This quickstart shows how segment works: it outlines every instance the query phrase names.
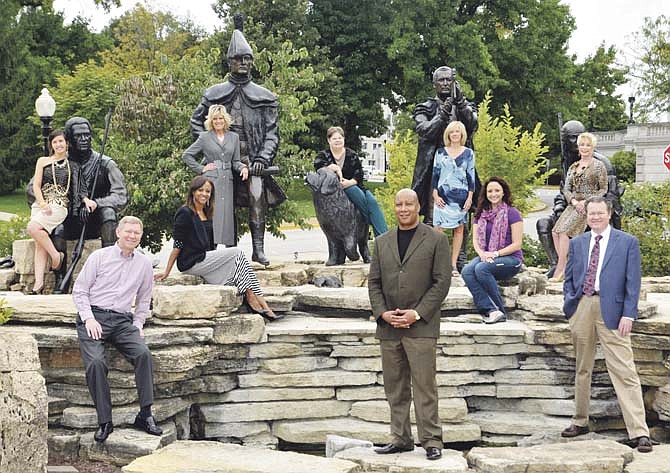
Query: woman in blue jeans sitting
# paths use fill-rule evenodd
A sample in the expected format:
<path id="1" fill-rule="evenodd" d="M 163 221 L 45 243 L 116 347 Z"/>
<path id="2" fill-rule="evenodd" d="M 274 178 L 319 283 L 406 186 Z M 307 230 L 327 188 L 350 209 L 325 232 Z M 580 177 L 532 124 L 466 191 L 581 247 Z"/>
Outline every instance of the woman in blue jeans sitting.
<path id="1" fill-rule="evenodd" d="M 512 206 L 512 196 L 509 186 L 505 180 L 499 177 L 492 177 L 485 183 L 479 197 L 473 227 L 473 243 L 477 256 L 464 267 L 461 274 L 472 296 L 477 307 L 484 317 L 483 322 L 488 323 L 504 322 L 507 316 L 496 280 L 510 279 L 520 271 L 523 260 L 522 252 L 523 222 L 520 212 Z"/>
<path id="2" fill-rule="evenodd" d="M 373 228 L 374 235 L 377 236 L 387 231 L 387 226 L 383 215 L 376 200 L 371 192 L 363 186 L 363 168 L 360 160 L 354 151 L 345 147 L 344 130 L 337 126 L 328 128 L 327 133 L 329 149 L 321 151 L 317 154 L 314 163 L 315 171 L 325 166 L 337 174 L 346 195 Z"/>

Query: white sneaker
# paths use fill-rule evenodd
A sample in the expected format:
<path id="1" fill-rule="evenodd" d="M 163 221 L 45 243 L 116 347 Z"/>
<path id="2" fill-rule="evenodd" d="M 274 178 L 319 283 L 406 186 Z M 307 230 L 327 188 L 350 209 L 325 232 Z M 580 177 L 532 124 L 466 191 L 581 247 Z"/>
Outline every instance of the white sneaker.
<path id="1" fill-rule="evenodd" d="M 503 312 L 498 310 L 494 310 L 488 314 L 488 316 L 483 318 L 483 322 L 486 324 L 492 324 L 500 322 L 505 322 L 506 320 L 506 316 Z"/>

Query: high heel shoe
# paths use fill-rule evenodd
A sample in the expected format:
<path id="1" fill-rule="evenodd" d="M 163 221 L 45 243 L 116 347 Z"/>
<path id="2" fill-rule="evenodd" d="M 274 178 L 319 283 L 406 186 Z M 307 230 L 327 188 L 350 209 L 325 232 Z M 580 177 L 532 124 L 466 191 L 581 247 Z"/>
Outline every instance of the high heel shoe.
<path id="1" fill-rule="evenodd" d="M 548 281 L 554 283 L 564 282 L 565 276 L 564 275 L 559 275 L 561 276 L 549 278 Z"/>
<path id="2" fill-rule="evenodd" d="M 29 295 L 42 295 L 44 290 L 44 286 L 38 289 L 33 288 L 29 293 Z"/>
<path id="3" fill-rule="evenodd" d="M 59 264 L 55 267 L 52 266 L 51 270 L 55 272 L 60 270 L 62 268 L 65 257 L 65 255 L 64 253 L 59 251 Z"/>
<path id="4" fill-rule="evenodd" d="M 270 311 L 265 309 L 261 309 L 259 310 L 255 309 L 250 305 L 246 299 L 245 299 L 244 303 L 247 309 L 251 312 L 260 315 L 265 319 L 271 322 L 282 319 L 286 316 L 283 314 L 276 314 L 273 316 L 269 315 Z"/>

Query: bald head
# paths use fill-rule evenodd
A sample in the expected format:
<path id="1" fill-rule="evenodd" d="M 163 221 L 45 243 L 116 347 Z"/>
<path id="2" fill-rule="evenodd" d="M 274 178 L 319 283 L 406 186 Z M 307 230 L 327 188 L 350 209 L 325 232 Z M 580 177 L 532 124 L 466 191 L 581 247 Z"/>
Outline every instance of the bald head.
<path id="1" fill-rule="evenodd" d="M 402 189 L 395 195 L 394 207 L 399 229 L 404 230 L 408 230 L 416 227 L 419 222 L 419 213 L 420 205 L 416 192 L 410 189 Z"/>

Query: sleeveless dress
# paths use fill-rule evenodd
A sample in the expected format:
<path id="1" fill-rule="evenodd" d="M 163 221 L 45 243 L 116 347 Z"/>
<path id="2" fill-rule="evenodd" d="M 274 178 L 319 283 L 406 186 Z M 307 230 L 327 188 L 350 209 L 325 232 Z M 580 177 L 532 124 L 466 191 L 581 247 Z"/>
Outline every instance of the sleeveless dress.
<path id="1" fill-rule="evenodd" d="M 455 159 L 448 155 L 444 147 L 438 149 L 435 154 L 433 170 L 433 189 L 437 189 L 439 195 L 446 204 L 441 208 L 434 204 L 433 217 L 433 225 L 443 228 L 455 228 L 465 223 L 467 219 L 467 212 L 462 208 L 470 192 L 474 192 L 475 184 L 475 159 L 473 150 L 467 147 Z"/>
<path id="2" fill-rule="evenodd" d="M 71 176 L 71 172 L 68 159 L 64 159 L 62 164 L 49 164 L 43 167 L 43 173 L 41 191 L 44 199 L 51 210 L 51 214 L 47 215 L 36 202 L 31 205 L 31 220 L 37 223 L 41 226 L 49 233 L 53 231 L 55 227 L 64 221 L 68 213 L 69 195 Z"/>

